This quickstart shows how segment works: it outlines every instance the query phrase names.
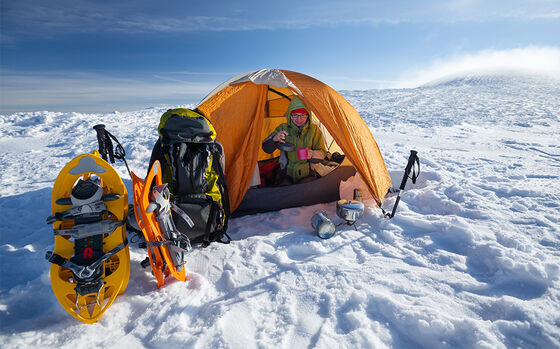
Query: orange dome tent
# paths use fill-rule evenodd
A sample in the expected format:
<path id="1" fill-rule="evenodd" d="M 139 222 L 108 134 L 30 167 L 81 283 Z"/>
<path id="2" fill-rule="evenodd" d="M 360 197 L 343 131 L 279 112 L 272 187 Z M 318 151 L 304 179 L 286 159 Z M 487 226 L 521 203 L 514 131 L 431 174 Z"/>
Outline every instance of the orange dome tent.
<path id="1" fill-rule="evenodd" d="M 291 99 L 295 95 L 299 96 L 311 112 L 312 121 L 320 125 L 328 148 L 343 152 L 352 165 L 361 176 L 379 205 L 391 185 L 391 181 L 379 148 L 367 125 L 350 103 L 331 87 L 309 76 L 289 70 L 263 69 L 239 75 L 221 84 L 199 103 L 197 108 L 210 119 L 217 133 L 217 137 L 224 147 L 226 160 L 226 174 L 232 213 L 240 205 L 249 187 L 257 161 L 269 159 L 280 154 L 267 154 L 261 150 L 261 143 L 280 123 L 285 122 L 285 114 Z"/>

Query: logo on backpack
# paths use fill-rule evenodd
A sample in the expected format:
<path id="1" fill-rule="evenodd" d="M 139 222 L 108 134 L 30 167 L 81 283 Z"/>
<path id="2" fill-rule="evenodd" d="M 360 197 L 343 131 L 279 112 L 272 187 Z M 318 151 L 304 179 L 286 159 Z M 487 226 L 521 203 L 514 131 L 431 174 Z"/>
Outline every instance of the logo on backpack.
<path id="1" fill-rule="evenodd" d="M 173 213 L 173 219 L 178 230 L 189 237 L 192 243 L 201 243 L 206 245 L 214 241 L 229 243 L 230 239 L 226 233 L 230 212 L 229 202 L 224 172 L 224 153 L 222 145 L 216 140 L 216 133 L 210 121 L 203 115 L 197 111 L 183 108 L 169 110 L 162 115 L 158 128 L 159 138 L 153 149 L 149 168 L 158 159 L 162 165 L 163 181 L 169 184 L 172 201 L 192 218 L 195 227 L 190 227 L 180 215 Z"/>

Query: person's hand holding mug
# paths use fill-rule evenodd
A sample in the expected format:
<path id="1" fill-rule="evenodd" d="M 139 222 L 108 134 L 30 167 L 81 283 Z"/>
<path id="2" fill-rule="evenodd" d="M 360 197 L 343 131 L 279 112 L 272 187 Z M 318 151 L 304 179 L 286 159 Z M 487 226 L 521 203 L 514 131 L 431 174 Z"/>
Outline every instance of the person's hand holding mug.
<path id="1" fill-rule="evenodd" d="M 313 155 L 313 150 L 309 148 L 307 148 L 307 157 L 308 161 L 310 159 L 312 159 Z"/>
<path id="2" fill-rule="evenodd" d="M 288 132 L 284 131 L 280 131 L 273 137 L 273 141 L 276 142 L 285 143 L 285 139 L 288 134 Z"/>
<path id="3" fill-rule="evenodd" d="M 313 153 L 311 149 L 307 148 L 301 148 L 297 150 L 298 160 L 307 160 L 311 159 Z"/>

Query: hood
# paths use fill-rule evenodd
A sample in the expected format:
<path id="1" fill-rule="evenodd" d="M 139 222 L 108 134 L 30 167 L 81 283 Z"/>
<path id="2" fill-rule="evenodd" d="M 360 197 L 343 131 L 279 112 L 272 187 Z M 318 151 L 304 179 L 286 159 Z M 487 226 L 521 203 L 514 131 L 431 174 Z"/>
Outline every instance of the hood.
<path id="1" fill-rule="evenodd" d="M 286 114 L 287 124 L 291 127 L 295 127 L 293 128 L 299 129 L 292 121 L 290 115 L 292 110 L 298 109 L 300 108 L 304 108 L 306 109 L 308 114 L 308 118 L 306 124 L 304 125 L 304 129 L 309 124 L 311 115 L 310 114 L 309 110 L 298 96 L 294 96 L 291 101 L 288 107 Z"/>

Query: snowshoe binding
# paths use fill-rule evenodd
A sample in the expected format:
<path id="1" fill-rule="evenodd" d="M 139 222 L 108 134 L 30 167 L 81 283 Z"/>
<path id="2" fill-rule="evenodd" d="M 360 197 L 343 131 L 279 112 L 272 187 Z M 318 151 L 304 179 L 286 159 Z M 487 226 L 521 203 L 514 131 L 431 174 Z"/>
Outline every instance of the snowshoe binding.
<path id="1" fill-rule="evenodd" d="M 188 215 L 170 201 L 170 194 L 166 184 L 162 184 L 162 173 L 159 161 L 155 161 L 144 182 L 132 172 L 134 208 L 137 222 L 146 240 L 139 246 L 147 248 L 148 258 L 141 264 L 146 268 L 149 264 L 156 279 L 158 288 L 164 285 L 166 277 L 170 274 L 179 281 L 186 281 L 186 277 L 184 265 L 184 254 L 192 249 L 188 237 L 177 230 L 172 218 L 171 209 L 177 212 L 192 228 L 194 224 Z"/>
<path id="2" fill-rule="evenodd" d="M 100 157 L 98 152 L 94 150 L 93 154 L 83 154 L 70 161 L 60 172 L 53 187 L 51 203 L 51 214 L 45 222 L 53 225 L 55 242 L 53 251 L 47 252 L 46 259 L 52 263 L 50 274 L 52 288 L 60 304 L 74 317 L 85 323 L 93 323 L 97 321 L 117 297 L 124 292 L 128 284 L 130 272 L 130 258 L 125 226 L 128 207 L 128 198 L 126 188 L 118 174 L 112 166 Z"/>

